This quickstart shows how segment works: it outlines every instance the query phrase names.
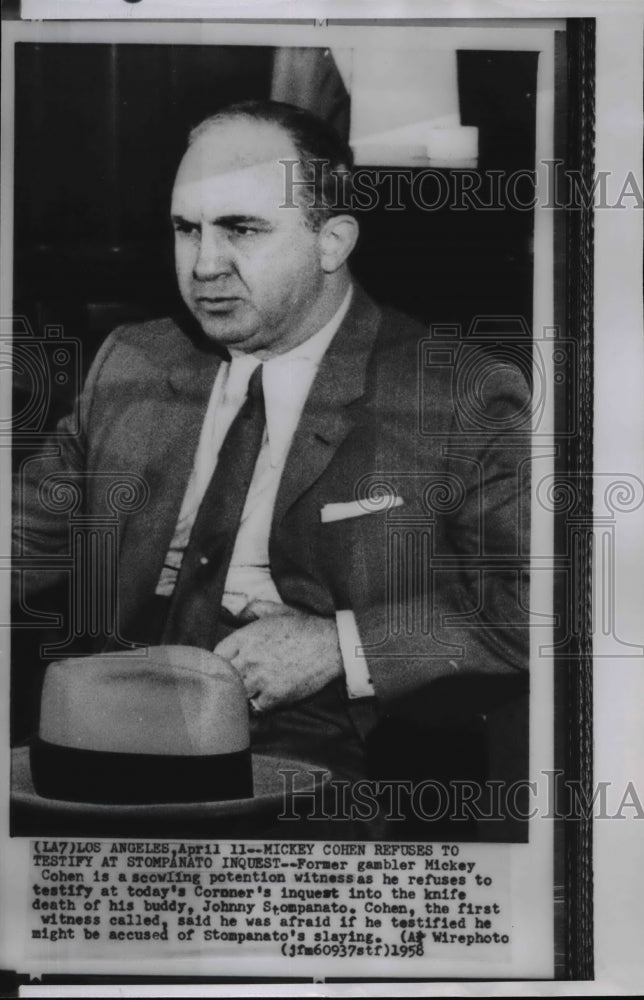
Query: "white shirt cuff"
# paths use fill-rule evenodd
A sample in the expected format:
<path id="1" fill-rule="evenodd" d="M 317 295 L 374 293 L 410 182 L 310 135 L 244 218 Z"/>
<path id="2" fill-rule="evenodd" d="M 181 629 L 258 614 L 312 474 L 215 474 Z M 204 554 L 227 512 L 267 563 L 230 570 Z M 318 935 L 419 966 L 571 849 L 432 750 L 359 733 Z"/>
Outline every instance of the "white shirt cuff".
<path id="1" fill-rule="evenodd" d="M 369 673 L 366 659 L 363 654 L 359 655 L 362 646 L 354 614 L 351 610 L 336 611 L 336 621 L 340 648 L 344 667 L 348 697 L 351 699 L 371 697 L 375 696 L 375 691 Z"/>

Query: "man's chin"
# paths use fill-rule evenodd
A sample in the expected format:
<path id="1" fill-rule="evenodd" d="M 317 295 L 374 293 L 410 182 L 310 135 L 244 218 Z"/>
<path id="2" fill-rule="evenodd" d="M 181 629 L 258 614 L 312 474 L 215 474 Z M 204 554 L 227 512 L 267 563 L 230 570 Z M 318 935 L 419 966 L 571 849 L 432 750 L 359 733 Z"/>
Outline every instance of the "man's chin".
<path id="1" fill-rule="evenodd" d="M 222 347 L 244 349 L 247 343 L 253 344 L 257 333 L 254 329 L 247 329 L 221 316 L 205 316 L 201 313 L 196 313 L 195 317 L 205 337 L 210 341 Z"/>

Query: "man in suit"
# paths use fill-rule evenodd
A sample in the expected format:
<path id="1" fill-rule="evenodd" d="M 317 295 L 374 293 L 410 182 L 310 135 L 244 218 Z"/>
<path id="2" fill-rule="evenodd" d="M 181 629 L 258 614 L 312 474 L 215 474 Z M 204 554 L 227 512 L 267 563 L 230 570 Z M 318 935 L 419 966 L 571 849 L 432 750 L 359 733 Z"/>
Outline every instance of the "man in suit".
<path id="1" fill-rule="evenodd" d="M 117 628 L 104 648 L 127 642 L 177 642 L 206 646 L 230 660 L 242 676 L 253 715 L 253 746 L 264 752 L 304 759 L 352 779 L 367 773 L 365 741 L 382 714 L 401 704 L 431 704 L 433 690 L 447 679 L 513 677 L 527 669 L 525 598 L 528 522 L 524 482 L 529 453 L 529 393 L 519 370 L 490 358 L 463 379 L 448 365 L 419 368 L 420 347 L 428 332 L 406 316 L 376 306 L 352 280 L 348 262 L 358 236 L 358 223 L 345 202 L 334 204 L 335 177 L 351 168 L 350 150 L 316 117 L 286 105 L 258 101 L 224 110 L 194 129 L 175 181 L 171 205 L 178 283 L 195 328 L 168 319 L 121 328 L 105 341 L 90 372 L 80 403 L 81 433 L 61 436 L 57 450 L 30 464 L 23 481 L 22 552 L 26 557 L 66 550 L 69 516 L 38 498 L 38 486 L 64 475 L 82 484 L 84 511 L 96 518 L 109 510 L 106 480 L 129 474 L 145 485 L 145 502 L 120 517 Z M 287 191 L 288 164 L 296 161 L 296 184 Z M 238 445 L 256 424 L 254 449 Z M 240 454 L 251 449 L 253 466 L 242 470 Z M 422 421 L 418 405 L 422 371 Z"/>

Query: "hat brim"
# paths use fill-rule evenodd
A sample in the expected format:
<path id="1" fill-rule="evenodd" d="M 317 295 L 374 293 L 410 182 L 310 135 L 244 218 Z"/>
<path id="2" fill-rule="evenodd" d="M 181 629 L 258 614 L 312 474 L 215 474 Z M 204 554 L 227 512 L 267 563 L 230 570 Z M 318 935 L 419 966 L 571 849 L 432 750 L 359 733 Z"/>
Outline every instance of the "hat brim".
<path id="1" fill-rule="evenodd" d="M 252 754 L 253 783 L 255 791 L 254 797 L 212 802 L 188 803 L 159 803 L 140 805 L 124 805 L 76 802 L 45 798 L 37 794 L 32 781 L 28 746 L 12 750 L 11 803 L 11 832 L 13 836 L 78 835 L 110 836 L 114 835 L 168 837 L 248 837 L 269 835 L 271 823 L 281 827 L 279 815 L 284 812 L 291 793 L 279 772 L 283 770 L 309 772 L 312 765 L 295 760 Z M 283 836 L 288 836 L 287 828 L 298 824 L 287 821 Z M 306 789 L 311 790 L 310 777 Z"/>

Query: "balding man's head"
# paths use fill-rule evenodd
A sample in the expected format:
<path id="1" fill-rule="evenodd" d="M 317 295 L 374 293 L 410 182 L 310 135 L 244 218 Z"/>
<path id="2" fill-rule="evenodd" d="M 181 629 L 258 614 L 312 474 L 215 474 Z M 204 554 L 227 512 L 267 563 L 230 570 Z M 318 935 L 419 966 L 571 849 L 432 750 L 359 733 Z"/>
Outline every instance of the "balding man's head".
<path id="1" fill-rule="evenodd" d="M 197 124 L 190 132 L 188 144 L 192 144 L 213 127 L 226 121 L 245 120 L 254 124 L 257 129 L 271 125 L 283 131 L 290 138 L 294 154 L 289 158 L 297 161 L 298 181 L 293 186 L 293 198 L 302 208 L 311 227 L 317 230 L 330 215 L 346 212 L 350 201 L 351 174 L 353 167 L 353 155 L 350 147 L 331 126 L 307 110 L 286 103 L 256 100 L 236 103 L 228 106 Z M 284 170 L 285 188 L 290 174 Z M 290 192 L 284 191 L 287 204 Z"/>
<path id="2" fill-rule="evenodd" d="M 178 279 L 182 297 L 208 337 L 231 348 L 254 352 L 281 353 L 312 335 L 334 314 L 349 284 L 346 262 L 357 239 L 357 223 L 350 215 L 337 213 L 331 204 L 315 204 L 308 208 L 286 202 L 284 161 L 303 160 L 291 130 L 283 125 L 285 105 L 271 105 L 280 121 L 261 113 L 251 115 L 246 109 L 266 106 L 238 105 L 204 121 L 192 132 L 190 142 L 179 168 L 172 196 L 172 217 L 176 235 L 175 248 Z M 313 116 L 289 108 L 288 119 Z"/>

